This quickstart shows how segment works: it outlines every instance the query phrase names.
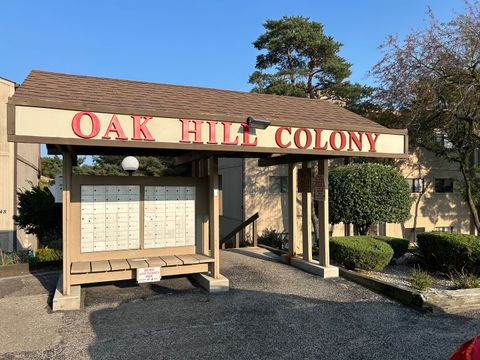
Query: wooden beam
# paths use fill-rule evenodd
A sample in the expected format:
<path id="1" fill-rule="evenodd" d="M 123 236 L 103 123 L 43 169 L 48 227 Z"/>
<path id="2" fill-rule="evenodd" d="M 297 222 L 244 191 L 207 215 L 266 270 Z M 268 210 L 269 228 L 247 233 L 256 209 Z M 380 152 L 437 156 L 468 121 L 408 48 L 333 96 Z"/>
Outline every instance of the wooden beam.
<path id="1" fill-rule="evenodd" d="M 288 169 L 288 228 L 289 250 L 289 256 L 295 256 L 297 252 L 298 235 L 297 228 L 297 196 L 298 192 L 297 179 L 298 179 L 297 172 L 297 164 L 289 164 Z"/>
<path id="2" fill-rule="evenodd" d="M 312 261 L 312 224 L 311 220 L 312 208 L 311 178 L 310 174 L 310 170 L 308 166 L 308 162 L 303 162 L 302 165 L 303 178 L 304 183 L 302 187 L 302 233 L 303 247 L 302 251 L 304 260 L 310 262 Z"/>
<path id="3" fill-rule="evenodd" d="M 221 153 L 210 151 L 191 151 L 184 154 L 174 157 L 174 165 L 177 166 L 192 162 L 193 161 L 208 158 L 210 157 L 219 155 Z"/>
<path id="4" fill-rule="evenodd" d="M 324 186 L 323 195 L 319 200 L 318 207 L 319 233 L 319 240 L 318 238 L 319 246 L 319 265 L 326 267 L 330 266 L 329 241 L 329 217 L 328 208 L 329 204 L 328 193 L 328 160 L 318 160 L 318 175 L 323 177 Z"/>
<path id="5" fill-rule="evenodd" d="M 69 236 L 71 220 L 70 201 L 70 196 L 72 176 L 72 155 L 69 153 L 63 153 L 63 182 L 62 205 L 62 219 L 63 223 L 62 238 L 63 260 L 63 295 L 67 296 L 70 295 L 71 278 L 70 269 L 71 265 L 70 236 Z"/>
<path id="6" fill-rule="evenodd" d="M 209 162 L 209 228 L 210 248 L 211 256 L 215 261 L 209 265 L 211 276 L 216 279 L 220 277 L 219 250 L 219 204 L 218 171 L 218 157 L 210 157 Z"/>
<path id="7" fill-rule="evenodd" d="M 266 158 L 260 158 L 258 161 L 258 166 L 261 167 L 276 166 L 274 165 L 288 164 L 297 163 L 307 161 L 315 161 L 315 160 L 332 158 L 334 157 L 330 157 L 311 155 L 298 155 L 291 154 L 287 155 L 281 155 L 273 156 Z"/>

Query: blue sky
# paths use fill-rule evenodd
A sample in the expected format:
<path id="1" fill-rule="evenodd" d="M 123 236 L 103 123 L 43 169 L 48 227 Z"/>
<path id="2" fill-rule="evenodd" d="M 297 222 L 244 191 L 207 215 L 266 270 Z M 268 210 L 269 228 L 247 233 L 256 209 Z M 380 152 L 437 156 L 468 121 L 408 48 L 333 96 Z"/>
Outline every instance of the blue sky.
<path id="1" fill-rule="evenodd" d="M 263 31 L 262 23 L 267 19 L 279 18 L 285 15 L 302 15 L 324 24 L 326 33 L 344 44 L 340 54 L 353 64 L 351 80 L 363 83 L 371 83 L 367 73 L 380 56 L 378 47 L 388 34 L 403 35 L 426 24 L 428 5 L 442 21 L 451 18 L 455 11 L 463 11 L 464 0 L 378 0 L 256 1 L 75 1 L 17 1 L 2 1 L 1 8 L 2 18 L 0 76 L 21 83 L 31 69 L 38 69 L 79 74 L 248 91 L 248 76 L 254 69 L 257 52 L 251 44 Z"/>

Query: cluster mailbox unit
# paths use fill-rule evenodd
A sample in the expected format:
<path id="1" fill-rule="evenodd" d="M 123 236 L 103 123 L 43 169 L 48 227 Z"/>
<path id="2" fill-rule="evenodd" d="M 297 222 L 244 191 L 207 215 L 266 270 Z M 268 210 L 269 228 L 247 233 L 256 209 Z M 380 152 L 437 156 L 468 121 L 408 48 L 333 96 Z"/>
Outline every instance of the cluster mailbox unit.
<path id="1" fill-rule="evenodd" d="M 255 157 L 260 166 L 288 164 L 289 259 L 291 264 L 326 277 L 338 276 L 338 269 L 329 264 L 328 237 L 328 158 L 350 156 L 405 158 L 408 151 L 406 130 L 389 129 L 326 101 L 236 92 L 221 90 L 32 71 L 8 101 L 8 141 L 46 144 L 50 154 L 63 154 L 63 273 L 58 292 L 67 297 L 81 284 L 115 280 L 136 279 L 140 282 L 158 280 L 161 276 L 193 274 L 199 284 L 211 291 L 228 289 L 228 280 L 220 274 L 218 157 Z M 77 155 L 117 155 L 172 156 L 176 165 L 191 163 L 191 177 L 99 176 L 75 176 L 72 171 Z M 311 259 L 311 192 L 310 165 L 318 161 L 318 174 L 314 182 L 318 191 L 320 231 L 318 261 Z M 297 174 L 302 173 L 302 232 L 297 230 Z"/>

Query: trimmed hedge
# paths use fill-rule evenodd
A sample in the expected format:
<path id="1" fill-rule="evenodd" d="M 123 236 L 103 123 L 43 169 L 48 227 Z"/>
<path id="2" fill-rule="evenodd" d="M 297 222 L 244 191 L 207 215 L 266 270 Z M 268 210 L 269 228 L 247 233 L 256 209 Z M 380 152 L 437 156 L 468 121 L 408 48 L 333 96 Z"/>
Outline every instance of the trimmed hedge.
<path id="1" fill-rule="evenodd" d="M 390 237 L 386 236 L 374 236 L 374 238 L 382 241 L 387 243 L 394 250 L 393 259 L 398 259 L 404 255 L 407 251 L 409 246 L 410 241 L 407 239 Z"/>
<path id="2" fill-rule="evenodd" d="M 331 257 L 339 263 L 349 269 L 358 269 L 376 271 L 383 269 L 392 259 L 394 252 L 392 248 L 385 242 L 377 239 L 371 236 L 350 236 L 346 237 L 331 237 L 330 244 Z"/>
<path id="3" fill-rule="evenodd" d="M 430 232 L 432 233 L 421 233 L 417 235 L 417 240 L 418 246 L 425 259 L 426 265 L 432 269 L 447 272 L 455 271 L 456 272 L 465 272 L 476 274 L 480 273 L 480 238 L 472 235 L 449 233 Z"/>

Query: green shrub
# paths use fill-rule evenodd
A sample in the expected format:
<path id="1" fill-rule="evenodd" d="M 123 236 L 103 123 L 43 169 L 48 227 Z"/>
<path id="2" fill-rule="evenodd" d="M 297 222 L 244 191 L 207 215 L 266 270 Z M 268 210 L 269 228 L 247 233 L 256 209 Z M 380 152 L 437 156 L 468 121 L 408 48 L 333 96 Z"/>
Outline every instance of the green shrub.
<path id="1" fill-rule="evenodd" d="M 410 216 L 412 199 L 409 187 L 405 179 L 398 170 L 392 167 L 376 163 L 362 163 L 336 167 L 330 171 L 329 180 L 329 222 L 335 224 L 343 222 L 354 224 L 361 235 L 366 235 L 372 224 L 381 223 L 404 223 Z"/>
<path id="2" fill-rule="evenodd" d="M 459 276 L 453 277 L 451 278 L 452 282 L 452 287 L 450 287 L 454 290 L 461 289 L 480 288 L 480 278 L 479 278 L 472 274 L 460 274 Z"/>
<path id="3" fill-rule="evenodd" d="M 391 260 L 393 256 L 393 249 L 386 243 L 376 239 L 371 236 L 349 236 L 347 237 L 333 237 L 330 241 L 330 249 L 332 258 L 349 269 L 357 269 L 378 271 L 384 268 Z"/>
<path id="4" fill-rule="evenodd" d="M 424 258 L 426 264 L 429 268 L 447 273 L 452 272 L 465 272 L 469 274 L 478 274 L 480 270 L 480 240 L 477 236 L 461 234 L 431 232 L 433 233 L 421 233 L 417 235 L 417 240 L 418 246 Z"/>
<path id="5" fill-rule="evenodd" d="M 8 252 L 2 251 L 0 248 L 0 265 L 9 265 L 21 263 L 25 263 L 29 262 L 30 257 L 31 258 L 32 254 L 30 250 L 21 250 L 14 252 Z"/>
<path id="6" fill-rule="evenodd" d="M 398 259 L 404 255 L 407 251 L 409 246 L 409 240 L 400 238 L 397 238 L 385 236 L 374 236 L 374 238 L 385 242 L 392 247 L 392 248 L 394 252 L 393 259 Z"/>
<path id="7" fill-rule="evenodd" d="M 39 186 L 34 186 L 29 190 L 25 190 L 17 192 L 18 198 L 18 215 L 13 216 L 15 223 L 28 234 L 34 234 L 42 246 L 50 246 L 50 243 L 59 239 L 62 237 L 62 203 L 55 203 L 55 199 L 48 189 L 44 189 Z"/>
<path id="8" fill-rule="evenodd" d="M 427 272 L 419 268 L 414 268 L 410 280 L 411 287 L 418 290 L 423 291 L 430 289 L 433 285 L 434 281 L 431 275 Z"/>
<path id="9" fill-rule="evenodd" d="M 38 249 L 35 253 L 34 261 L 39 262 L 44 262 L 48 261 L 61 260 L 62 258 L 62 251 L 57 249 L 54 249 L 46 247 L 47 248 L 42 248 Z"/>
<path id="10" fill-rule="evenodd" d="M 284 236 L 284 234 L 278 232 L 274 229 L 268 228 L 267 230 L 266 228 L 258 238 L 258 243 L 266 245 L 274 248 L 281 249 L 281 250 L 286 248 L 288 243 L 288 239 Z"/>

